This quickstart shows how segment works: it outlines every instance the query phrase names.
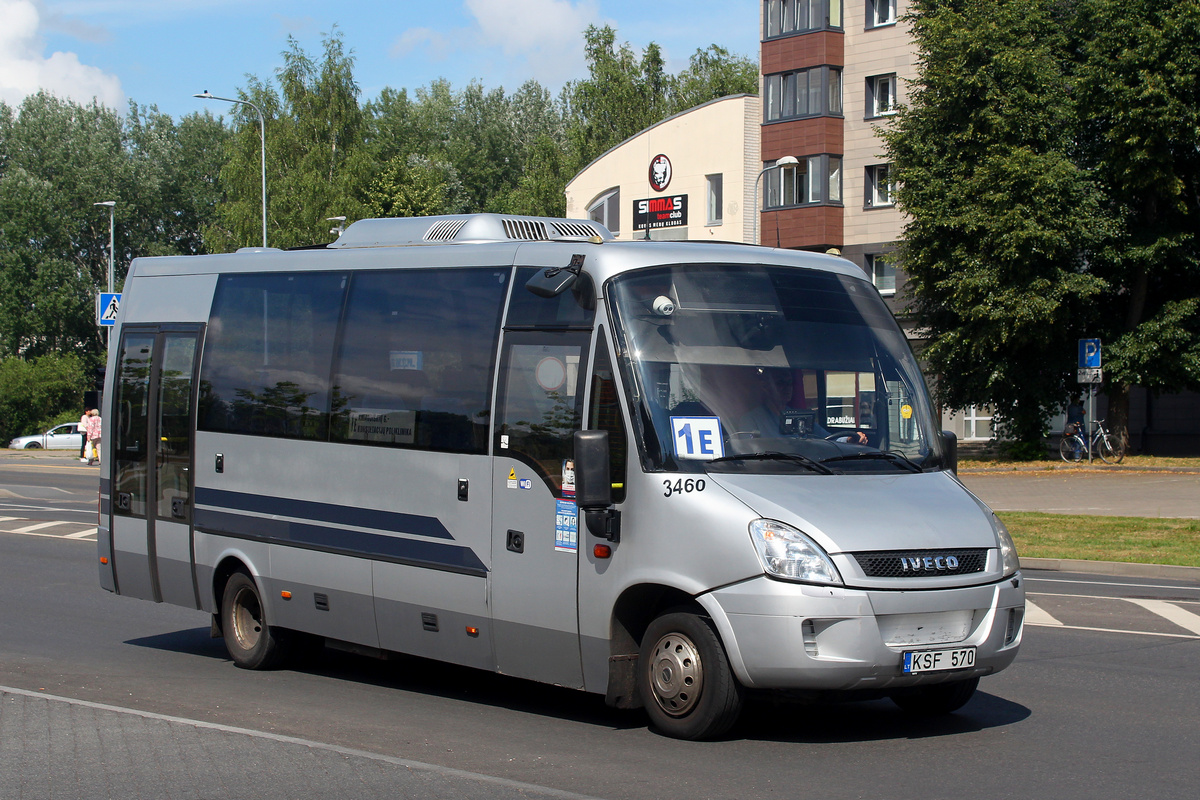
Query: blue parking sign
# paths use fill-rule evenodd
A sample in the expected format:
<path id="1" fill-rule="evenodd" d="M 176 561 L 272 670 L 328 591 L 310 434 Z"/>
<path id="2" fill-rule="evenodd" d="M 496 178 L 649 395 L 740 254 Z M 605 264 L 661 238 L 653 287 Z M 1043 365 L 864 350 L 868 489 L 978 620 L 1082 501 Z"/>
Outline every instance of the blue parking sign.
<path id="1" fill-rule="evenodd" d="M 101 326 L 115 326 L 117 316 L 121 299 L 121 293 L 112 293 L 100 292 L 97 312 L 98 324 Z"/>
<path id="2" fill-rule="evenodd" d="M 1078 369 L 1097 369 L 1102 367 L 1101 358 L 1101 340 L 1097 338 L 1092 339 L 1080 339 L 1078 342 L 1079 349 L 1078 354 Z"/>

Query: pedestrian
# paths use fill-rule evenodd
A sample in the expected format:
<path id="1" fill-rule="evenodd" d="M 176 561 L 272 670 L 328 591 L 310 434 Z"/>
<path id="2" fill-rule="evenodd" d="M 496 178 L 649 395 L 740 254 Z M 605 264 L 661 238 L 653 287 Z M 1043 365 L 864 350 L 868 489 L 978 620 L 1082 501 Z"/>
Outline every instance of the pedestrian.
<path id="1" fill-rule="evenodd" d="M 100 463 L 100 450 L 102 434 L 102 421 L 98 409 L 92 409 L 88 412 L 87 427 L 87 435 L 89 451 L 87 464 L 91 465 Z"/>
<path id="2" fill-rule="evenodd" d="M 81 440 L 80 453 L 80 463 L 86 463 L 88 459 L 84 456 L 87 446 L 88 439 L 87 432 L 87 424 L 92 409 L 86 408 L 77 426 L 77 430 L 79 431 Z"/>

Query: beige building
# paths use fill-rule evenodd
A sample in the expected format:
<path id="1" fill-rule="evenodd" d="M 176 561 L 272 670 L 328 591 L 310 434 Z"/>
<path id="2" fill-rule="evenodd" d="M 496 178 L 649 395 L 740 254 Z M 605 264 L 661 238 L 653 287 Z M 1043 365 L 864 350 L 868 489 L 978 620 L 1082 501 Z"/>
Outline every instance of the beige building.
<path id="1" fill-rule="evenodd" d="M 602 223 L 620 239 L 754 241 L 755 182 L 761 168 L 759 149 L 761 106 L 758 96 L 732 95 L 700 105 L 655 124 L 607 151 L 582 170 L 566 187 L 566 217 L 588 218 Z"/>

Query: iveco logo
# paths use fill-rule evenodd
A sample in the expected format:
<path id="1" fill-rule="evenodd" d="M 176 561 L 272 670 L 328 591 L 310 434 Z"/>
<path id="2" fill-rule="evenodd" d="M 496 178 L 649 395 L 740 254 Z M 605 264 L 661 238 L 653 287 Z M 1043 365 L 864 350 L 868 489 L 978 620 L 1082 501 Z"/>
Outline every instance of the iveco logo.
<path id="1" fill-rule="evenodd" d="M 959 566 L 959 559 L 954 556 L 928 556 L 924 557 L 900 557 L 903 572 L 921 572 L 950 571 L 957 570 Z"/>

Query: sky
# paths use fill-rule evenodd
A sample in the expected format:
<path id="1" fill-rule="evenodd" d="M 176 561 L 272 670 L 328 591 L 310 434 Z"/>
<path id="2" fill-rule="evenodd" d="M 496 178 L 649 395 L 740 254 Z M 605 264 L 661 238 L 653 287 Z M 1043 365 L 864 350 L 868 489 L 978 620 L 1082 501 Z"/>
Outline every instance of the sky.
<path id="1" fill-rule="evenodd" d="M 336 27 L 356 59 L 354 73 L 364 101 L 376 98 L 383 88 L 415 90 L 443 77 L 458 91 L 475 79 L 488 89 L 514 91 L 531 78 L 556 93 L 566 81 L 587 77 L 582 34 L 589 24 L 613 26 L 619 42 L 628 42 L 638 54 L 653 41 L 662 48 L 669 72 L 679 72 L 695 51 L 715 43 L 735 54 L 758 60 L 760 0 L 344 0 L 335 3 L 306 0 L 0 0 L 0 99 L 13 106 L 40 89 L 86 104 L 93 98 L 123 114 L 131 100 L 178 117 L 224 103 L 194 99 L 192 95 L 205 91 L 230 98 L 247 85 L 247 74 L 273 82 L 290 35 L 314 59 L 322 55 L 322 38 Z"/>

